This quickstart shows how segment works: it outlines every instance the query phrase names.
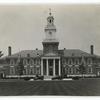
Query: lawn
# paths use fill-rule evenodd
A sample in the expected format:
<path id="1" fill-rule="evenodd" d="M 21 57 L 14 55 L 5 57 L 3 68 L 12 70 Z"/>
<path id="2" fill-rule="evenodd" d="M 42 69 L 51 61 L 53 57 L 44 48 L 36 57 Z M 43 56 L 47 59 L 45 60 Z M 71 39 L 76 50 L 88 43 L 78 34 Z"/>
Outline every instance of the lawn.
<path id="1" fill-rule="evenodd" d="M 65 96 L 63 95 L 68 96 L 100 96 L 100 79 L 88 79 L 84 80 L 80 80 L 66 81 L 0 81 L 0 95 L 3 96 L 15 96 L 20 95 L 18 96 L 29 95 L 53 95 L 57 96 L 55 95 Z"/>

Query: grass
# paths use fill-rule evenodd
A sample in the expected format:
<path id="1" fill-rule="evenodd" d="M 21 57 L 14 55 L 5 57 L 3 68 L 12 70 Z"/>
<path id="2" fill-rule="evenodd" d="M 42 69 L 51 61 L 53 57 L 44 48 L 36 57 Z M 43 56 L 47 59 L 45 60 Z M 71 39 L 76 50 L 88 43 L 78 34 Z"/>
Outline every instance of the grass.
<path id="1" fill-rule="evenodd" d="M 28 81 L 15 81 L 17 80 L 11 81 L 1 81 L 0 84 L 0 95 L 3 96 L 15 96 L 32 95 L 53 95 L 57 96 L 55 95 L 65 96 L 63 95 L 68 96 L 100 96 L 100 79 L 85 79 L 87 80 L 83 80 L 67 81 L 30 81 L 32 82 Z"/>

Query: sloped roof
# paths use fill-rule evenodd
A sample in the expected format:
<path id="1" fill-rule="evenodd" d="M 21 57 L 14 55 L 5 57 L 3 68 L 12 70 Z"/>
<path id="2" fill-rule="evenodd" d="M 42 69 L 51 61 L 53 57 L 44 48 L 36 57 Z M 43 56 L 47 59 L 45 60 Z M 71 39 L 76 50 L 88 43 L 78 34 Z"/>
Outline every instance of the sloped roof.
<path id="1" fill-rule="evenodd" d="M 92 55 L 89 53 L 83 51 L 79 49 L 65 49 L 63 52 L 64 57 L 71 57 L 72 56 L 79 57 L 83 56 L 88 57 L 93 57 L 97 55 Z"/>
<path id="2" fill-rule="evenodd" d="M 19 52 L 14 54 L 13 54 L 10 56 L 8 57 L 19 57 L 19 56 L 23 57 L 27 57 L 29 54 L 29 57 L 34 57 L 34 58 L 42 55 L 43 53 L 43 51 L 41 50 L 23 50 Z"/>
<path id="3" fill-rule="evenodd" d="M 58 56 L 71 57 L 83 57 L 81 56 L 90 57 L 99 57 L 96 55 L 92 55 L 89 53 L 83 51 L 79 49 L 64 49 L 66 50 L 62 49 L 64 50 L 58 50 L 58 54 L 51 53 L 45 54 L 43 54 L 43 50 L 23 50 L 17 53 L 13 54 L 10 56 L 5 56 L 8 57 L 12 58 L 10 57 L 14 58 L 12 57 L 16 58 L 20 56 L 23 57 L 23 58 L 28 56 L 29 54 L 29 57 L 33 57 L 33 58 L 41 56 Z"/>

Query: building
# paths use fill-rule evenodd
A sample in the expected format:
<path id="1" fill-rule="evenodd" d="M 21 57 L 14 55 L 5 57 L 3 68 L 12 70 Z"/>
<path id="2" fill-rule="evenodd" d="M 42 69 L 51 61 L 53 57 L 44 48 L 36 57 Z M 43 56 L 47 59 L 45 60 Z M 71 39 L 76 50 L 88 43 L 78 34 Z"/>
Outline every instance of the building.
<path id="1" fill-rule="evenodd" d="M 44 30 L 45 32 L 45 38 L 42 43 L 43 47 L 43 50 L 38 50 L 36 47 L 36 50 L 24 50 L 14 54 L 12 54 L 12 49 L 9 45 L 8 50 L 8 56 L 1 58 L 0 62 L 1 68 L 1 69 L 0 73 L 6 76 L 14 76 L 19 75 L 19 70 L 17 69 L 21 67 L 17 64 L 21 61 L 23 65 L 23 73 L 21 74 L 28 76 L 38 75 L 42 75 L 50 78 L 55 76 L 66 75 L 72 77 L 76 76 L 80 76 L 82 74 L 79 70 L 80 66 L 84 65 L 85 71 L 83 74 L 86 76 L 99 76 L 100 74 L 100 57 L 94 54 L 94 48 L 92 44 L 90 47 L 90 53 L 88 53 L 78 49 L 67 49 L 65 48 L 61 50 L 59 50 L 59 42 L 57 38 L 56 37 L 56 28 L 54 24 L 54 18 L 50 12 L 48 17 L 47 18 L 47 24 Z"/>

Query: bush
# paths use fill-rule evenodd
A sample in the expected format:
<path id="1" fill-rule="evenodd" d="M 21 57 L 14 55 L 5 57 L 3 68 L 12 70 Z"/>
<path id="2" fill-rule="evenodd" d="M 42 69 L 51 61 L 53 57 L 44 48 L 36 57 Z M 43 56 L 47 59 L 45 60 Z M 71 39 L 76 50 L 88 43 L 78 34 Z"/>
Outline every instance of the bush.
<path id="1" fill-rule="evenodd" d="M 71 79 L 75 80 L 79 80 L 79 77 L 74 77 Z"/>
<path id="2" fill-rule="evenodd" d="M 27 81 L 31 79 L 30 77 L 24 77 L 23 79 Z"/>
<path id="3" fill-rule="evenodd" d="M 44 78 L 44 76 L 35 75 L 37 76 L 33 78 L 35 79 L 33 80 L 43 80 Z"/>
<path id="4" fill-rule="evenodd" d="M 55 79 L 60 80 L 62 79 L 62 76 L 55 76 L 57 77 L 53 77 L 52 80 L 57 80 Z"/>

